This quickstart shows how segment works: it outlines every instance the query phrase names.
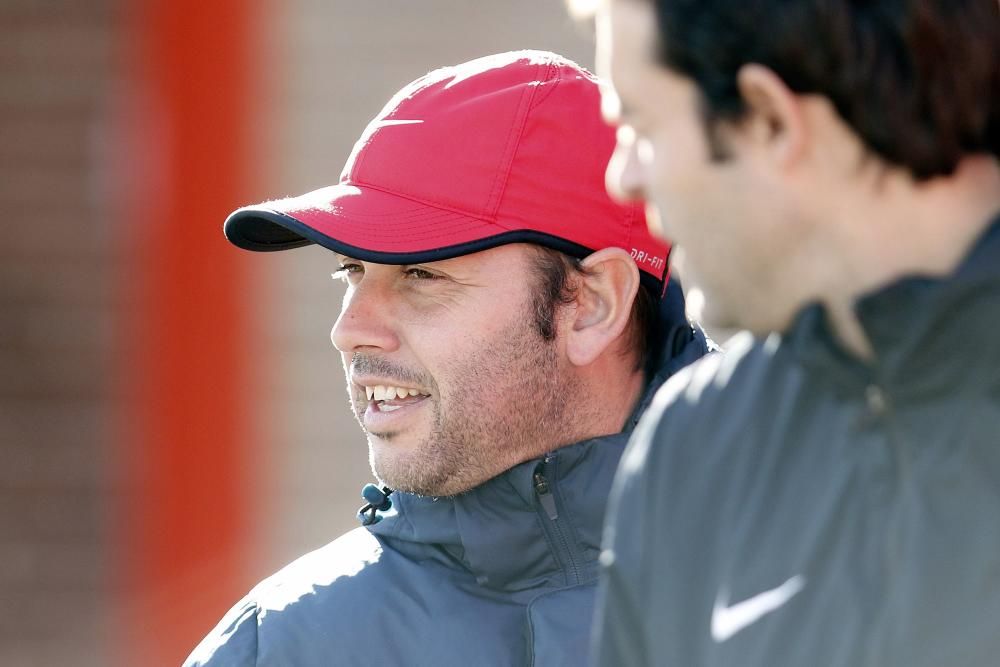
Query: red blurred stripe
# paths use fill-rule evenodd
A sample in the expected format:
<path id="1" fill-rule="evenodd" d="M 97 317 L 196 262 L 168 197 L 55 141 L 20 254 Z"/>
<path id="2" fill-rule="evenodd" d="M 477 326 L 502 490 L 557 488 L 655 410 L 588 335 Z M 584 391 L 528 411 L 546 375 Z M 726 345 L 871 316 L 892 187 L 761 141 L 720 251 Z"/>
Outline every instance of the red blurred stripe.
<path id="1" fill-rule="evenodd" d="M 124 597 L 120 647 L 124 664 L 177 664 L 248 586 L 248 551 L 256 473 L 250 420 L 253 386 L 248 339 L 248 257 L 225 242 L 220 229 L 226 213 L 248 200 L 254 175 L 250 153 L 256 28 L 260 23 L 260 4 L 247 0 L 144 0 L 129 4 L 123 52 L 128 79 L 125 154 L 129 191 L 124 193 L 127 311 L 121 358 L 128 418 L 121 447 L 126 511 L 122 515 L 121 580 Z"/>

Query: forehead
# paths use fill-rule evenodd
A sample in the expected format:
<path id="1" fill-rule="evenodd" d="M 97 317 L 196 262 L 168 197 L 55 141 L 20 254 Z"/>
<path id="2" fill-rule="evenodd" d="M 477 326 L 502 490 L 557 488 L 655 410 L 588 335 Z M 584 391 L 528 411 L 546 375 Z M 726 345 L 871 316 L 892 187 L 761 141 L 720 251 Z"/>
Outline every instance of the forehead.
<path id="1" fill-rule="evenodd" d="M 597 40 L 597 65 L 599 76 L 613 84 L 613 89 L 604 88 L 602 102 L 606 115 L 616 120 L 621 111 L 621 105 L 629 106 L 644 97 L 642 93 L 645 79 L 663 69 L 656 65 L 653 58 L 656 33 L 656 19 L 650 2 L 642 0 L 603 0 L 596 16 Z"/>

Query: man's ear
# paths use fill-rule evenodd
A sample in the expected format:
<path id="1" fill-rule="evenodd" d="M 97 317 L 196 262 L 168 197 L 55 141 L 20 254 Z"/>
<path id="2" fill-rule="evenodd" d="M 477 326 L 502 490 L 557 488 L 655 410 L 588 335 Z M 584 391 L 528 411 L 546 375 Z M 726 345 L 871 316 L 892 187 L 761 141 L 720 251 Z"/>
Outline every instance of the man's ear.
<path id="1" fill-rule="evenodd" d="M 747 108 L 747 115 L 740 123 L 740 134 L 744 141 L 749 141 L 753 146 L 753 150 L 761 154 L 779 169 L 783 169 L 791 165 L 802 157 L 808 140 L 808 128 L 799 96 L 790 89 L 778 75 L 769 68 L 759 64 L 749 63 L 741 67 L 737 74 L 737 85 Z"/>
<path id="2" fill-rule="evenodd" d="M 581 263 L 584 271 L 578 274 L 579 283 L 573 306 L 567 310 L 569 321 L 565 323 L 567 355 L 572 364 L 579 366 L 590 365 L 617 342 L 626 329 L 629 321 L 633 302 L 639 288 L 639 270 L 626 250 L 619 248 L 605 248 L 586 257 Z"/>

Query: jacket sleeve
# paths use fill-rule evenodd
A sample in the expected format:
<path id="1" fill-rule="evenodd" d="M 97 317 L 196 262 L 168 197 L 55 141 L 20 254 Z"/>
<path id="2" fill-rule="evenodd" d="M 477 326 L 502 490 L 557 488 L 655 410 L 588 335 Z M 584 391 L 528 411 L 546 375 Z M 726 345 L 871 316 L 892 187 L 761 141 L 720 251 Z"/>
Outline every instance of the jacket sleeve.
<path id="1" fill-rule="evenodd" d="M 218 624 L 198 645 L 183 664 L 183 667 L 251 667 L 257 664 L 257 637 L 259 608 L 255 601 L 248 595 L 231 609 Z"/>

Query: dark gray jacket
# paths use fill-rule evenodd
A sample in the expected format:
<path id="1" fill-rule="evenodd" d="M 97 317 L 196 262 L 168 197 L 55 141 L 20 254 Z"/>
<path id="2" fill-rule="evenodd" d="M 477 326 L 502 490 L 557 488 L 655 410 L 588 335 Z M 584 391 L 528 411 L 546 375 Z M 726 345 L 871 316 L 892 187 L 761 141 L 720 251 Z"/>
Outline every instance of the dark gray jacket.
<path id="1" fill-rule="evenodd" d="M 608 490 L 628 435 L 624 433 L 565 446 L 543 459 L 523 463 L 467 493 L 455 497 L 432 499 L 395 492 L 392 507 L 377 524 L 357 529 L 286 567 L 254 588 L 195 649 L 185 665 L 435 665 L 584 665 L 587 661 L 600 540 Z M 668 328 L 667 351 L 643 403 L 648 402 L 663 378 L 705 353 L 705 337 L 684 322 Z M 678 292 L 670 301 L 674 316 L 683 318 L 683 305 Z"/>
<path id="2" fill-rule="evenodd" d="M 724 355 L 706 358 L 667 381 L 637 429 L 612 495 L 606 571 L 602 579 L 597 625 L 599 665 L 738 666 L 963 667 L 1000 665 L 1000 218 L 952 276 L 942 279 L 913 278 L 901 281 L 859 301 L 856 312 L 875 350 L 876 362 L 864 365 L 847 357 L 835 343 L 820 307 L 806 309 L 787 336 L 737 340 Z"/>

